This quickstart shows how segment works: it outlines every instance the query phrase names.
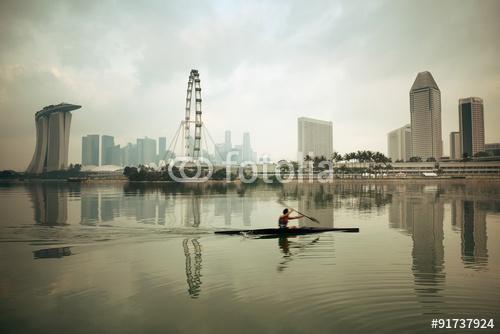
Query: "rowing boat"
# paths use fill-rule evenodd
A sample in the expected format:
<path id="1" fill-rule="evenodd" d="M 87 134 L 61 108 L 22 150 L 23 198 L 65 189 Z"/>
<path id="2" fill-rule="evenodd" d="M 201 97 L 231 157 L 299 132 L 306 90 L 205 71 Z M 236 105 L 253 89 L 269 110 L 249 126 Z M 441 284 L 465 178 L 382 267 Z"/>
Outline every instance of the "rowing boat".
<path id="1" fill-rule="evenodd" d="M 340 228 L 318 227 L 300 227 L 298 228 L 272 228 L 258 229 L 236 230 L 225 230 L 215 231 L 214 234 L 233 235 L 245 234 L 262 235 L 300 235 L 317 233 L 330 232 L 342 232 L 355 233 L 359 232 L 359 228 Z"/>

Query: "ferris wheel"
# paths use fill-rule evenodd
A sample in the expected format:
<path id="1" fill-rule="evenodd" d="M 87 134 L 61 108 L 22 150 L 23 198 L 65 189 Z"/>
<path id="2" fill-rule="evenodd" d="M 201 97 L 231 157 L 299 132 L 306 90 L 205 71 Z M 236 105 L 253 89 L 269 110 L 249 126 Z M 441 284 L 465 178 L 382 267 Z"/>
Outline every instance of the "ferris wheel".
<path id="1" fill-rule="evenodd" d="M 184 124 L 184 144 L 185 156 L 194 160 L 198 159 L 200 154 L 202 123 L 201 117 L 202 113 L 201 108 L 201 104 L 202 100 L 201 95 L 201 90 L 199 74 L 198 70 L 192 69 L 189 76 L 187 91 Z M 194 121 L 191 120 L 191 110 L 192 100 L 193 84 L 194 82 L 195 97 L 194 95 L 195 105 L 195 117 Z M 190 129 L 193 122 L 195 126 L 194 132 L 194 141 Z"/>
<path id="2" fill-rule="evenodd" d="M 202 132 L 205 142 L 205 149 L 208 150 L 208 144 L 207 139 L 208 137 L 214 146 L 215 153 L 220 156 L 220 154 L 215 147 L 215 143 L 211 137 L 210 134 L 202 122 L 202 115 L 201 104 L 202 100 L 201 95 L 201 91 L 200 78 L 198 70 L 192 69 L 189 76 L 187 88 L 185 110 L 185 114 L 184 118 L 181 122 L 179 127 L 170 144 L 168 151 L 172 148 L 172 152 L 176 152 L 177 142 L 180 136 L 181 142 L 181 155 L 183 155 L 185 160 L 194 161 L 200 159 L 201 154 L 202 136 Z M 191 117 L 191 112 L 193 99 L 195 108 L 194 121 Z M 193 86 L 194 88 L 194 97 L 193 94 Z M 192 130 L 193 126 L 194 124 L 194 131 Z"/>

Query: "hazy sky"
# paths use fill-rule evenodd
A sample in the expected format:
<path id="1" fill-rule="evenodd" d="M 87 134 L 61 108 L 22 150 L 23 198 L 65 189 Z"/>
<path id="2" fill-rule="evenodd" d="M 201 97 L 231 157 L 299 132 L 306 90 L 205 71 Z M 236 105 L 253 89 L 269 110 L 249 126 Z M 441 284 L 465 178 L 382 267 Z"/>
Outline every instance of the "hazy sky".
<path id="1" fill-rule="evenodd" d="M 449 153 L 449 132 L 458 129 L 458 98 L 478 95 L 484 99 L 486 142 L 500 142 L 500 1 L 243 1 L 16 1 L 1 0 L 0 6 L 0 169 L 25 169 L 33 154 L 35 141 L 34 112 L 46 105 L 67 102 L 82 105 L 82 109 L 73 112 L 69 162 L 81 162 L 81 136 L 94 133 L 114 135 L 119 145 L 141 136 L 172 138 L 184 114 L 186 83 L 191 68 L 199 69 L 201 78 L 204 122 L 216 142 L 223 142 L 224 130 L 233 130 L 233 143 L 241 144 L 243 131 L 250 131 L 252 146 L 260 155 L 267 152 L 274 159 L 295 157 L 297 146 L 297 117 L 305 116 L 332 121 L 334 126 L 334 148 L 341 152 L 362 149 L 386 151 L 386 133 L 409 122 L 409 90 L 418 71 L 430 70 L 441 90 L 444 152 Z"/>

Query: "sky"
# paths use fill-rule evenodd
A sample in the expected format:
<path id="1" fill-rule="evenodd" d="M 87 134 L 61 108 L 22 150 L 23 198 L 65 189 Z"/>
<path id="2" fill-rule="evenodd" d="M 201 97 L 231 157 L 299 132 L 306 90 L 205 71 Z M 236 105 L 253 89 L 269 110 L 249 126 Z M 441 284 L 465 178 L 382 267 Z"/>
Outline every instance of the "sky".
<path id="1" fill-rule="evenodd" d="M 1 0 L 0 5 L 0 169 L 25 170 L 32 157 L 35 145 L 34 113 L 47 105 L 67 102 L 83 106 L 72 114 L 69 163 L 81 162 L 81 137 L 88 134 L 114 135 L 116 143 L 123 145 L 140 137 L 167 136 L 167 144 L 172 139 L 183 117 L 188 76 L 191 69 L 199 69 L 201 81 L 203 121 L 215 142 L 223 142 L 225 129 L 232 130 L 233 144 L 241 144 L 243 132 L 250 132 L 252 148 L 260 155 L 267 154 L 273 159 L 295 158 L 297 149 L 297 117 L 309 117 L 333 121 L 333 148 L 341 153 L 366 149 L 387 152 L 387 133 L 410 122 L 409 90 L 418 72 L 429 70 L 442 92 L 442 129 L 445 155 L 449 153 L 449 132 L 458 130 L 458 98 L 476 96 L 484 98 L 485 142 L 500 142 L 500 1 L 225 1 L 21 1 Z"/>

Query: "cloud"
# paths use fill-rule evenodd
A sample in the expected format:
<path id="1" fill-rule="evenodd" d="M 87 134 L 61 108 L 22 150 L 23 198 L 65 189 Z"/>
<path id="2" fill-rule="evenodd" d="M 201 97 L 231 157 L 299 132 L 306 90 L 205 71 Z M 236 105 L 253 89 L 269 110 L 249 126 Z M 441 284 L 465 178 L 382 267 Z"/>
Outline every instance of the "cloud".
<path id="1" fill-rule="evenodd" d="M 204 121 L 216 141 L 223 141 L 223 130 L 230 129 L 237 144 L 245 130 L 250 132 L 253 146 L 259 153 L 269 152 L 275 159 L 295 157 L 297 117 L 308 116 L 334 121 L 334 147 L 341 152 L 360 149 L 386 150 L 386 133 L 409 122 L 408 92 L 417 72 L 430 69 L 442 91 L 443 137 L 447 151 L 448 132 L 458 128 L 457 103 L 460 97 L 475 95 L 485 98 L 486 141 L 500 141 L 500 96 L 498 89 L 500 78 L 500 65 L 497 60 L 500 48 L 497 38 L 500 28 L 496 15 L 500 8 L 498 1 L 454 1 L 424 2 L 292 1 L 223 1 L 209 2 L 187 1 L 93 1 L 79 2 L 57 1 L 1 1 L 0 9 L 0 116 L 7 121 L 0 123 L 0 168 L 25 169 L 34 150 L 34 112 L 46 105 L 64 101 L 83 105 L 73 116 L 69 161 L 80 161 L 81 136 L 91 133 L 116 135 L 122 145 L 140 136 L 172 138 L 183 116 L 187 77 L 191 68 L 199 69 L 201 73 Z"/>

